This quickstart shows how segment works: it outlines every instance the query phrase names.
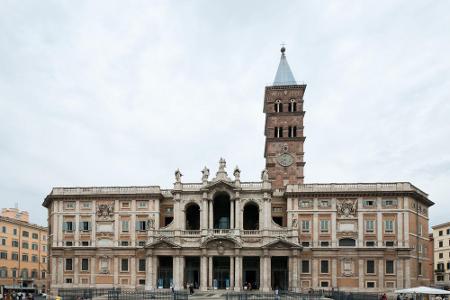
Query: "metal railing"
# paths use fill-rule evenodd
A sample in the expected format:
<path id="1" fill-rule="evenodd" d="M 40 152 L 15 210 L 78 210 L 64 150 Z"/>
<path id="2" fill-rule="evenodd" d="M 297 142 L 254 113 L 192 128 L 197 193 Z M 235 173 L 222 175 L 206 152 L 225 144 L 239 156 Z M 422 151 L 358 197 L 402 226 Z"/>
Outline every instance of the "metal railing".
<path id="1" fill-rule="evenodd" d="M 133 300 L 152 299 L 183 300 L 187 300 L 189 296 L 188 292 L 184 291 L 177 291 L 157 290 L 153 291 L 139 290 L 124 291 L 118 290 L 112 290 L 108 292 L 108 300 Z"/>

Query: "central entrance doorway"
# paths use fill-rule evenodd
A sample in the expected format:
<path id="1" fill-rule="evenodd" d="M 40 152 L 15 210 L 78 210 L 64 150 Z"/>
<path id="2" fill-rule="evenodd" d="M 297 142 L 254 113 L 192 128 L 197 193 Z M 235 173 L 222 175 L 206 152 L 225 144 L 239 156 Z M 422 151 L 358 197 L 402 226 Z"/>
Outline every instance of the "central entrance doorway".
<path id="1" fill-rule="evenodd" d="M 191 284 L 197 289 L 199 288 L 200 280 L 200 257 L 185 257 L 185 270 L 184 283 L 187 285 Z"/>
<path id="2" fill-rule="evenodd" d="M 171 285 L 173 281 L 173 258 L 170 256 L 158 256 L 158 273 L 157 284 L 157 288 L 170 288 Z"/>
<path id="3" fill-rule="evenodd" d="M 247 286 L 247 288 L 255 289 L 259 289 L 260 285 L 260 258 L 255 256 L 246 256 L 248 257 L 243 257 L 243 272 L 242 276 L 244 286 Z"/>
<path id="4" fill-rule="evenodd" d="M 230 287 L 230 257 L 213 257 L 213 288 L 221 289 L 225 289 Z"/>
<path id="5" fill-rule="evenodd" d="M 288 262 L 288 257 L 284 256 L 275 256 L 271 258 L 271 285 L 273 290 L 277 289 L 280 290 L 288 290 L 289 275 Z"/>

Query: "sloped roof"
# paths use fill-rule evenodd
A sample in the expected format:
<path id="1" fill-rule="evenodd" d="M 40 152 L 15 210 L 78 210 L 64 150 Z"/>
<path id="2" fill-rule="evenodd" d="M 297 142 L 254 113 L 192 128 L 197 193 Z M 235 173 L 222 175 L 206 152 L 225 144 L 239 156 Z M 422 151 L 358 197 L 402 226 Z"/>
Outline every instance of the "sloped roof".
<path id="1" fill-rule="evenodd" d="M 286 58 L 285 53 L 285 47 L 281 48 L 281 56 L 280 61 L 275 77 L 273 84 L 273 86 L 288 85 L 295 85 L 297 84 L 294 77 Z"/>

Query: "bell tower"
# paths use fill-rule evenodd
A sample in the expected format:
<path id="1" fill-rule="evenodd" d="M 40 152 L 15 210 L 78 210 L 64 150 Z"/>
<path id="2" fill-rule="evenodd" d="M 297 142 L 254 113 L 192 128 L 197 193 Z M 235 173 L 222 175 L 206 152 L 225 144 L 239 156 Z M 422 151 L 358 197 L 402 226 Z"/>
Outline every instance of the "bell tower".
<path id="1" fill-rule="evenodd" d="M 299 184 L 303 183 L 304 175 L 303 170 L 305 165 L 303 147 L 305 139 L 303 127 L 303 120 L 305 112 L 303 109 L 303 96 L 306 88 L 306 84 L 297 84 L 288 63 L 285 55 L 286 49 L 282 46 L 280 61 L 273 84 L 265 87 L 264 106 L 264 112 L 266 116 L 265 123 L 265 147 L 264 156 L 266 160 L 266 168 L 273 188 L 282 188 L 288 184 Z"/>

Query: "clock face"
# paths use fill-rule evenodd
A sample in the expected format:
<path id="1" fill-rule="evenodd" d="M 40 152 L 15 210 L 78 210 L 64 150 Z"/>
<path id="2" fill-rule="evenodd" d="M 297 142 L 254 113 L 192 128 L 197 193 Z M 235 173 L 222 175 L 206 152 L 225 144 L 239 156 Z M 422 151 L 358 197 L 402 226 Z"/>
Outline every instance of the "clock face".
<path id="1" fill-rule="evenodd" d="M 294 160 L 294 158 L 291 154 L 287 153 L 280 154 L 277 158 L 278 163 L 282 166 L 287 167 L 293 164 Z"/>

